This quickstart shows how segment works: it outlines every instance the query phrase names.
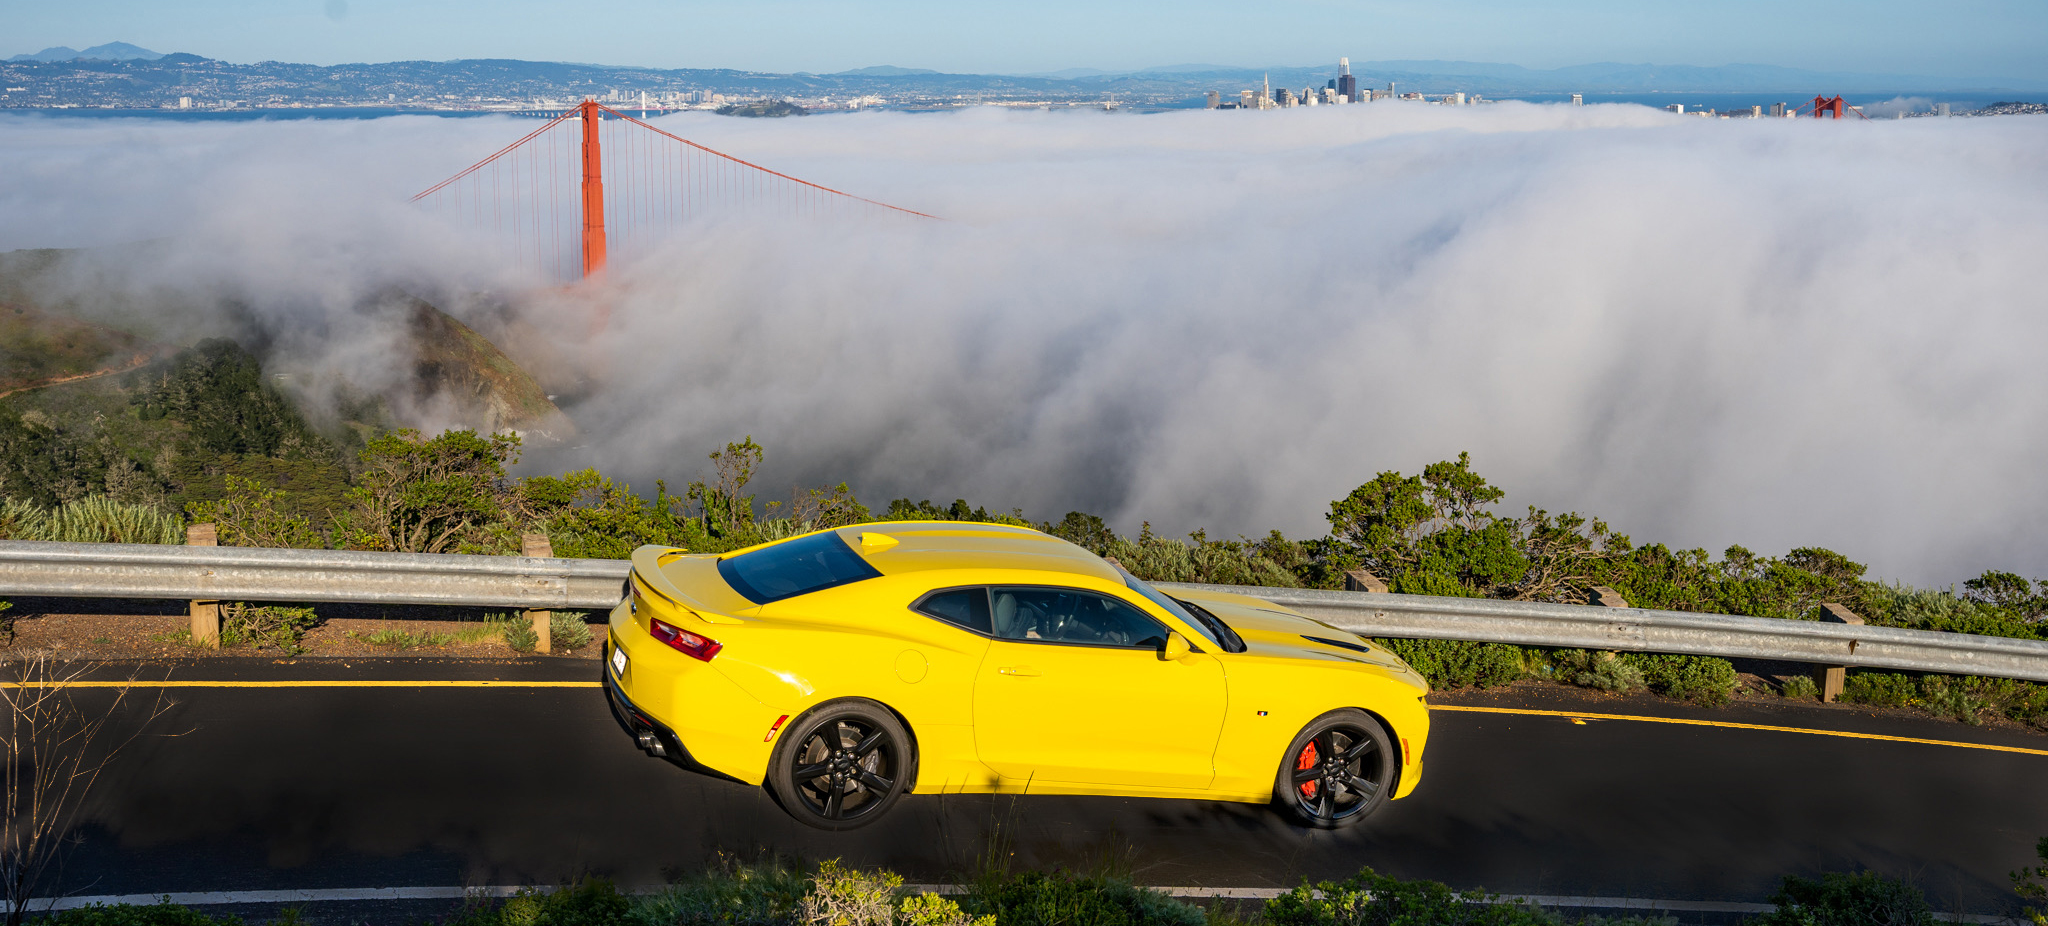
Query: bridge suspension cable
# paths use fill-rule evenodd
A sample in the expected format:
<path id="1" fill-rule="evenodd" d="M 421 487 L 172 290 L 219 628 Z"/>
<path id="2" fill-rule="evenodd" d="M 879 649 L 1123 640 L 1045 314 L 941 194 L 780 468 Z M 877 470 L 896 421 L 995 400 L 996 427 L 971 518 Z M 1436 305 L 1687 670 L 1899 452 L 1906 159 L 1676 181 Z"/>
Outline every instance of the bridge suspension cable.
<path id="1" fill-rule="evenodd" d="M 411 198 L 472 229 L 495 237 L 506 256 L 558 280 L 599 275 L 614 250 L 643 252 L 687 223 L 720 212 L 766 209 L 789 217 L 809 219 L 863 212 L 931 219 L 937 217 L 827 187 L 713 149 L 592 100 L 585 100 L 518 140 Z"/>

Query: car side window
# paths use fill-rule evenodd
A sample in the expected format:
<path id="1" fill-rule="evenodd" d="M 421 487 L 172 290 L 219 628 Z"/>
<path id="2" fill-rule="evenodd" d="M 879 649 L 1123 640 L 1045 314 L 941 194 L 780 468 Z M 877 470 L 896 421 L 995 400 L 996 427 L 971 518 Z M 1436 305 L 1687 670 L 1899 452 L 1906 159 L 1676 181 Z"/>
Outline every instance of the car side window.
<path id="1" fill-rule="evenodd" d="M 943 621 L 986 635 L 992 634 L 991 612 L 988 593 L 985 588 L 976 587 L 941 591 L 930 594 L 915 605 L 915 610 Z"/>
<path id="2" fill-rule="evenodd" d="M 1168 630 L 1135 607 L 1111 597 L 1079 590 L 1037 587 L 998 587 L 990 590 L 993 603 L 992 624 L 995 637 L 1019 641 L 1156 649 L 1164 645 Z"/>

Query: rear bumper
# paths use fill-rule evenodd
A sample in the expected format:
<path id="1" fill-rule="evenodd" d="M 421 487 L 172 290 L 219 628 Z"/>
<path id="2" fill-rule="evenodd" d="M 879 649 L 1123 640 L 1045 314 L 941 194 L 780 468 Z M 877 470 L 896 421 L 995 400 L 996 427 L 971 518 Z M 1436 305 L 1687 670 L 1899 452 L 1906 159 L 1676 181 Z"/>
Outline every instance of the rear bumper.
<path id="1" fill-rule="evenodd" d="M 611 642 L 607 638 L 600 671 L 612 715 L 633 741 L 635 746 L 652 757 L 663 758 L 685 769 L 730 780 L 739 780 L 697 762 L 675 731 L 636 706 L 621 688 L 610 668 Z"/>

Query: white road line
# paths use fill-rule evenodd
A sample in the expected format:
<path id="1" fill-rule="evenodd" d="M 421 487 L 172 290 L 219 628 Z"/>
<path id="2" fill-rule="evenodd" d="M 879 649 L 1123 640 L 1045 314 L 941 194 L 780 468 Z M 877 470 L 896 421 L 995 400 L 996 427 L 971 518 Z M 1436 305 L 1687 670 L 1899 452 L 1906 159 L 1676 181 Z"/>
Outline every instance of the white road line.
<path id="1" fill-rule="evenodd" d="M 36 898 L 28 906 L 33 912 L 53 912 L 99 905 L 149 905 L 168 903 L 186 906 L 252 904 L 286 904 L 320 902 L 417 900 L 512 897 L 523 891 L 551 892 L 556 886 L 491 885 L 475 887 L 447 886 L 157 893 Z M 1767 913 L 1776 909 L 1772 904 L 1566 895 L 1495 894 L 1495 902 L 1526 903 L 1546 907 L 1676 912 Z M 1172 886 L 1152 888 L 1177 898 L 1265 900 L 1288 893 L 1289 889 L 1277 888 Z M 1979 924 L 2007 924 L 2015 922 L 2013 917 L 1981 914 L 1937 916 L 1937 921 Z M 952 894 L 965 892 L 961 886 L 945 884 L 906 884 L 913 891 Z M 633 888 L 632 893 L 647 894 L 661 892 L 664 886 Z"/>

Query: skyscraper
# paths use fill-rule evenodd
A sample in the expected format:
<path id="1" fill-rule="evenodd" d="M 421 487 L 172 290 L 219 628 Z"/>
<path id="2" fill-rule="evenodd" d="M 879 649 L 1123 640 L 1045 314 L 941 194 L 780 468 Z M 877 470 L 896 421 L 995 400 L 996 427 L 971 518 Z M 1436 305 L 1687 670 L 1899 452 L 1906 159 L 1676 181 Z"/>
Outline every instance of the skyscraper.
<path id="1" fill-rule="evenodd" d="M 1357 102 L 1357 86 L 1355 77 L 1351 74 L 1347 57 L 1340 58 L 1339 75 L 1336 80 L 1335 88 L 1338 95 L 1348 102 Z"/>

